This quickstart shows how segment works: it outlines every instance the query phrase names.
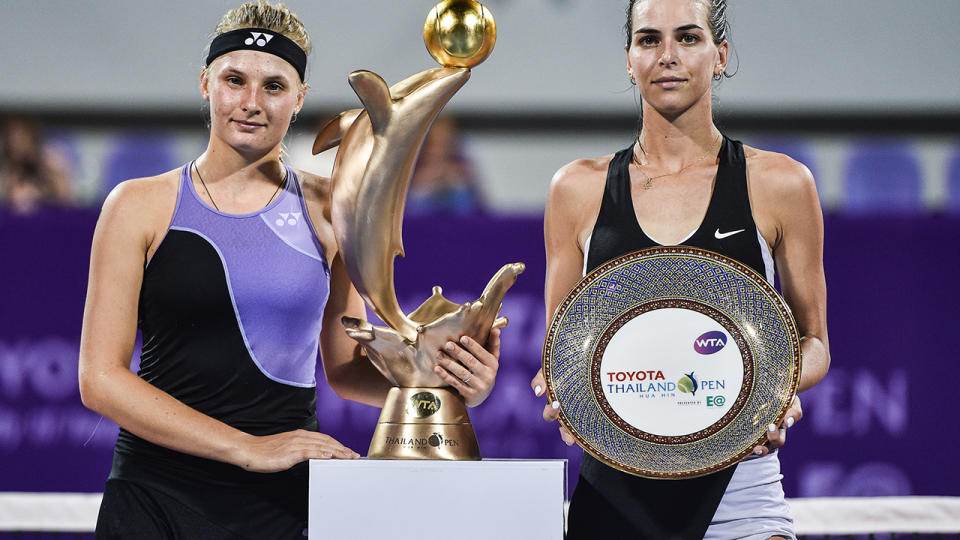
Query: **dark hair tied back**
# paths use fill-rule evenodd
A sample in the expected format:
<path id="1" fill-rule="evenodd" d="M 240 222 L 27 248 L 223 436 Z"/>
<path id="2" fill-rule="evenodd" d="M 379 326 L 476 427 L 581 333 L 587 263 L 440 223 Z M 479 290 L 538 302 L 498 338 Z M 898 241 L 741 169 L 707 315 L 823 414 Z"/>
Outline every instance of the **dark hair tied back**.
<path id="1" fill-rule="evenodd" d="M 726 13 L 727 9 L 727 0 L 697 0 L 704 3 L 708 8 L 708 20 L 714 43 L 719 45 L 728 38 L 730 28 Z M 626 10 L 626 22 L 624 26 L 624 30 L 626 35 L 626 47 L 629 48 L 632 42 L 633 27 L 632 26 L 632 15 L 634 7 L 640 0 L 630 0 Z"/>
<path id="2" fill-rule="evenodd" d="M 714 43 L 717 45 L 728 39 L 730 27 L 727 17 L 727 4 L 726 0 L 710 0 L 710 6 L 709 21 L 712 34 L 714 37 Z"/>

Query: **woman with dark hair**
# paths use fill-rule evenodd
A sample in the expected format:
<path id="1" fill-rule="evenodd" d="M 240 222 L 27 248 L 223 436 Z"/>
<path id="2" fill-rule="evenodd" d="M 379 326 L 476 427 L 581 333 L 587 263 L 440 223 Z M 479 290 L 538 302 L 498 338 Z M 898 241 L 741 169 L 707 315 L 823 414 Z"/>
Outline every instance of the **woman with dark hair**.
<path id="1" fill-rule="evenodd" d="M 748 147 L 723 135 L 713 122 L 712 99 L 713 83 L 725 75 L 729 52 L 726 0 L 631 0 L 627 12 L 626 72 L 643 99 L 639 135 L 631 146 L 613 155 L 574 161 L 558 171 L 552 181 L 545 216 L 545 238 L 547 255 L 546 312 L 549 318 L 581 276 L 610 259 L 644 248 L 662 245 L 687 245 L 715 251 L 749 265 L 772 284 L 778 270 L 783 296 L 793 311 L 800 333 L 803 364 L 799 391 L 809 389 L 825 376 L 829 363 L 826 317 L 826 289 L 822 260 L 823 224 L 814 181 L 808 169 L 787 156 Z M 584 453 L 578 485 L 570 501 L 567 538 L 793 538 L 793 526 L 783 495 L 777 450 L 785 442 L 786 430 L 802 417 L 799 398 L 794 397 L 782 426 L 770 425 L 767 442 L 737 466 L 692 480 L 649 480 L 620 472 Z M 551 421 L 558 416 L 559 402 L 545 405 L 544 418 Z M 530 384 L 540 396 L 546 386 L 540 372 Z M 561 429 L 563 441 L 573 444 L 573 436 Z"/>
<path id="2" fill-rule="evenodd" d="M 305 535 L 307 512 L 307 459 L 355 459 L 360 455 L 319 430 L 316 408 L 316 360 L 319 347 L 327 382 L 341 397 L 381 407 L 390 387 L 339 324 L 343 316 L 365 319 L 364 303 L 347 276 L 330 223 L 330 180 L 295 170 L 282 162 L 281 143 L 306 94 L 305 69 L 311 42 L 301 22 L 286 7 L 259 0 L 229 11 L 217 27 L 200 80 L 200 92 L 210 104 L 210 135 L 206 151 L 193 162 L 158 176 L 124 181 L 107 198 L 94 236 L 80 353 L 80 387 L 84 404 L 121 425 L 97 525 L 97 538 L 291 538 Z M 492 331 L 489 352 L 468 338 L 446 344 L 448 353 L 438 358 L 437 373 L 474 407 L 490 394 L 497 370 L 498 330 Z M 138 327 L 144 336 L 139 371 L 135 376 L 128 367 Z"/>

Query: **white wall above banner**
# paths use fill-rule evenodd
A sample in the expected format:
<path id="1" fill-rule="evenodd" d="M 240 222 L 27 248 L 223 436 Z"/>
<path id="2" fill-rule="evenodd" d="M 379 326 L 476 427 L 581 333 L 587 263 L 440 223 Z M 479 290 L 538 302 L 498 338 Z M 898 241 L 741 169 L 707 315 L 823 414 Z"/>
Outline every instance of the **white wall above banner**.
<path id="1" fill-rule="evenodd" d="M 930 0 L 908 4 L 899 0 L 847 1 L 730 0 L 733 49 L 731 65 L 737 76 L 720 84 L 719 101 L 727 112 L 960 111 L 960 63 L 954 30 L 960 23 L 960 1 Z M 162 2 L 108 0 L 80 2 L 3 0 L 0 5 L 4 29 L 1 47 L 0 107 L 42 110 L 192 111 L 201 105 L 197 85 L 204 47 L 221 14 L 240 2 L 176 0 Z M 487 0 L 499 26 L 497 48 L 450 105 L 454 111 L 580 114 L 634 112 L 634 95 L 625 72 L 623 24 L 626 1 L 568 0 Z M 390 83 L 435 64 L 424 48 L 420 29 L 433 0 L 335 0 L 320 2 L 289 0 L 287 4 L 306 24 L 315 44 L 307 77 L 312 86 L 307 107 L 314 110 L 352 106 L 358 102 L 346 83 L 346 74 L 355 69 L 373 69 Z"/>

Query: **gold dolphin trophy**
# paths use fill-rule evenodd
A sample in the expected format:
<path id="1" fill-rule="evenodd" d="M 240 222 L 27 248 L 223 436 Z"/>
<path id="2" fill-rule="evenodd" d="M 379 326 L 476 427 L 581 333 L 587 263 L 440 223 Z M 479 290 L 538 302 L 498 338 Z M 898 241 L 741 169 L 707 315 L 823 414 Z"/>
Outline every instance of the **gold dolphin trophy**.
<path id="1" fill-rule="evenodd" d="M 403 254 L 401 228 L 405 201 L 412 171 L 425 135 L 443 106 L 469 79 L 471 67 L 483 61 L 492 49 L 497 35 L 491 12 L 474 0 L 444 0 L 431 9 L 423 31 L 428 50 L 445 67 L 426 70 L 409 77 L 389 88 L 381 77 L 369 71 L 354 71 L 347 79 L 365 107 L 342 113 L 323 127 L 314 142 L 313 154 L 339 145 L 333 171 L 332 220 L 337 241 L 349 276 L 363 299 L 390 328 L 374 326 L 363 320 L 347 317 L 342 320 L 348 335 L 360 343 L 378 370 L 396 386 L 389 391 L 367 456 L 375 459 L 480 459 L 479 447 L 462 398 L 448 388 L 433 371 L 438 353 L 445 343 L 466 335 L 485 345 L 491 329 L 506 326 L 506 319 L 498 316 L 504 295 L 524 269 L 523 263 L 506 264 L 491 278 L 479 300 L 459 305 L 444 298 L 438 286 L 422 305 L 406 316 L 398 304 L 394 287 L 394 257 Z"/>

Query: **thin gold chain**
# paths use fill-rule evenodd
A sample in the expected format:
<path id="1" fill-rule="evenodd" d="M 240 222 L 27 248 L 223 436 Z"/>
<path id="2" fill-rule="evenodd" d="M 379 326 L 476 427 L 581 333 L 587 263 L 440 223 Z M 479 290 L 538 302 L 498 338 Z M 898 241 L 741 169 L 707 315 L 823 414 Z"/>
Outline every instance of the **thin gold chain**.
<path id="1" fill-rule="evenodd" d="M 647 190 L 651 188 L 653 180 L 660 178 L 679 174 L 715 153 L 712 149 L 720 139 L 719 135 L 711 145 L 711 150 L 710 150 L 688 164 L 676 171 L 653 176 L 651 176 L 644 174 L 644 179 L 642 189 Z M 639 167 L 643 167 L 647 165 L 640 163 L 639 155 L 637 155 L 636 149 L 634 149 L 634 156 Z"/>

